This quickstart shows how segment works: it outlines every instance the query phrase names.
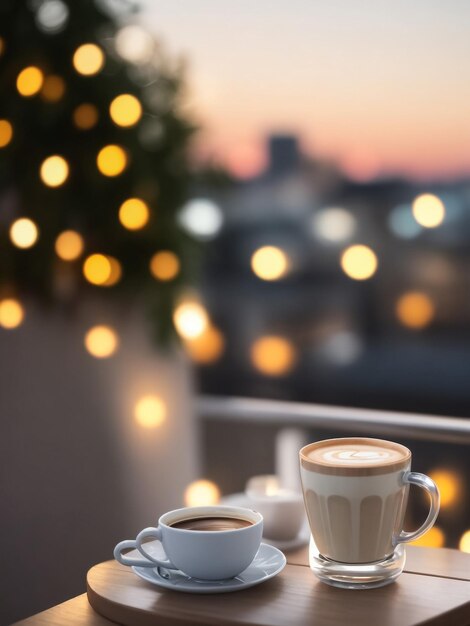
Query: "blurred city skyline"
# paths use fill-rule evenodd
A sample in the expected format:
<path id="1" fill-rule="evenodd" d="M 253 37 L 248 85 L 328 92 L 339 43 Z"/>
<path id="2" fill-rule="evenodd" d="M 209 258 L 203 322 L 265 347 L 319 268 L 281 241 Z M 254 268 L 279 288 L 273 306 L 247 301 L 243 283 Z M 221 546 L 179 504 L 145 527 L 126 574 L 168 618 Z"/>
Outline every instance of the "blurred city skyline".
<path id="1" fill-rule="evenodd" d="M 241 177 L 255 176 L 266 166 L 264 139 L 270 132 L 285 132 L 298 134 L 306 154 L 334 162 L 354 180 L 368 180 L 381 176 L 402 176 L 416 180 L 450 180 L 470 175 L 469 141 L 470 125 L 467 109 L 470 93 L 470 69 L 466 60 L 470 55 L 469 21 L 470 5 L 458 0 L 443 3 L 419 0 L 411 4 L 401 0 L 392 4 L 368 0 L 352 3 L 345 0 L 308 2 L 300 0 L 252 4 L 242 0 L 235 5 L 208 0 L 194 3 L 143 0 L 140 19 L 174 53 L 178 53 L 187 61 L 190 105 L 202 128 L 196 148 L 201 158 L 213 158 Z"/>

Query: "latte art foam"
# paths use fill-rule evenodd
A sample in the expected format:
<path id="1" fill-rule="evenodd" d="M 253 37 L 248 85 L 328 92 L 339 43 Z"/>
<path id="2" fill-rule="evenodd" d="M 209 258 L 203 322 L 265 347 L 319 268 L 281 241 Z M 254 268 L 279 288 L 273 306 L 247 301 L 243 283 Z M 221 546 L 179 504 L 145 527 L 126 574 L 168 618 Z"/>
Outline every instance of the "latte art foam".
<path id="1" fill-rule="evenodd" d="M 401 460 L 405 458 L 404 452 L 397 448 L 387 448 L 372 444 L 361 444 L 342 444 L 344 445 L 333 444 L 317 448 L 308 453 L 308 458 L 321 463 L 334 466 L 360 467 L 370 467 Z"/>

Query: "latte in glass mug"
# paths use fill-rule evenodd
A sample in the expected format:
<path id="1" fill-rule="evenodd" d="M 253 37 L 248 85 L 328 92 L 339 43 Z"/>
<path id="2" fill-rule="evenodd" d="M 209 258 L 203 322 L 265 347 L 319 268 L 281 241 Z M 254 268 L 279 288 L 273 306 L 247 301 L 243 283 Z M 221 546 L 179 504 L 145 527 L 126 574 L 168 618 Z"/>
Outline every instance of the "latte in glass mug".
<path id="1" fill-rule="evenodd" d="M 301 475 L 304 499 L 312 535 L 321 556 L 336 562 L 350 564 L 365 564 L 381 561 L 390 557 L 399 543 L 411 541 L 425 533 L 433 524 L 437 516 L 439 505 L 438 491 L 434 482 L 427 476 L 410 471 L 411 451 L 401 444 L 383 440 L 364 438 L 342 438 L 321 441 L 306 445 L 300 452 Z M 431 506 L 428 517 L 424 524 L 415 532 L 404 532 L 403 525 L 410 483 L 426 489 L 431 497 Z"/>

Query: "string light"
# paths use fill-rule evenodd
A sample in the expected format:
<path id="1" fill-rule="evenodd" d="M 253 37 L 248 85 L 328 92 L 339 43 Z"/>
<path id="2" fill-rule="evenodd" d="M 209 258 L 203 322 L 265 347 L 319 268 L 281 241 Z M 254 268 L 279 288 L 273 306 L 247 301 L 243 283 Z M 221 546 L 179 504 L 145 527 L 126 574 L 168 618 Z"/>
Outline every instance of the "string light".
<path id="1" fill-rule="evenodd" d="M 63 96 L 65 92 L 66 87 L 65 82 L 60 76 L 54 75 L 48 75 L 44 80 L 41 92 L 41 96 L 45 101 L 50 102 L 56 102 L 60 100 Z"/>
<path id="2" fill-rule="evenodd" d="M 31 219 L 25 218 L 19 218 L 11 225 L 9 233 L 12 242 L 17 248 L 26 249 L 32 247 L 36 242 L 38 238 L 38 229 L 35 223 Z"/>
<path id="3" fill-rule="evenodd" d="M 435 307 L 430 297 L 423 293 L 419 292 L 409 292 L 402 295 L 398 300 L 396 304 L 396 316 L 403 325 L 413 329 L 421 329 L 429 325 L 435 316 Z"/>
<path id="4" fill-rule="evenodd" d="M 67 180 L 69 173 L 69 167 L 67 162 L 61 155 L 54 155 L 45 159 L 41 165 L 40 170 L 40 177 L 44 184 L 53 188 L 61 186 Z"/>
<path id="5" fill-rule="evenodd" d="M 297 358 L 295 349 L 291 342 L 284 338 L 279 336 L 265 336 L 256 340 L 252 346 L 251 351 L 251 360 L 256 369 L 263 374 L 276 377 L 286 375 L 293 367 Z"/>
<path id="6" fill-rule="evenodd" d="M 445 535 L 442 529 L 437 526 L 434 526 L 419 538 L 410 544 L 423 547 L 435 547 L 437 548 L 445 546 Z"/>
<path id="7" fill-rule="evenodd" d="M 99 152 L 97 158 L 97 167 L 102 174 L 108 177 L 114 177 L 119 175 L 123 172 L 127 165 L 127 156 L 125 150 L 117 145 L 111 144 L 102 148 Z"/>
<path id="8" fill-rule="evenodd" d="M 375 273 L 378 267 L 378 263 L 376 255 L 372 249 L 364 245 L 353 245 L 345 249 L 341 256 L 341 267 L 346 275 L 355 280 L 366 280 L 372 277 Z"/>
<path id="9" fill-rule="evenodd" d="M 13 129 L 12 125 L 9 121 L 4 119 L 0 119 L 0 148 L 4 148 L 11 142 L 13 135 Z"/>
<path id="10" fill-rule="evenodd" d="M 426 228 L 436 228 L 442 223 L 445 217 L 445 207 L 441 199 L 432 194 L 422 194 L 413 200 L 412 210 L 414 218 L 418 224 Z"/>
<path id="11" fill-rule="evenodd" d="M 202 479 L 190 483 L 185 490 L 184 495 L 184 504 L 189 507 L 198 506 L 209 506 L 217 504 L 219 502 L 221 495 L 219 487 L 212 481 Z"/>
<path id="12" fill-rule="evenodd" d="M 85 336 L 84 343 L 87 350 L 94 357 L 102 359 L 112 356 L 117 350 L 119 343 L 118 337 L 115 331 L 111 327 L 103 325 L 99 325 L 88 330 Z"/>
<path id="13" fill-rule="evenodd" d="M 180 261 L 176 254 L 170 251 L 162 250 L 153 255 L 150 261 L 150 265 L 149 265 L 151 274 L 158 280 L 163 281 L 169 281 L 175 278 L 178 274 L 180 270 Z"/>
<path id="14" fill-rule="evenodd" d="M 71 230 L 61 232 L 55 241 L 55 250 L 57 255 L 64 261 L 73 261 L 80 257 L 84 248 L 84 242 L 82 236 L 75 231 Z"/>
<path id="15" fill-rule="evenodd" d="M 148 222 L 150 214 L 149 208 L 145 202 L 138 198 L 130 198 L 123 202 L 119 210 L 119 221 L 127 230 L 138 230 L 144 227 Z"/>
<path id="16" fill-rule="evenodd" d="M 73 64 L 76 71 L 85 76 L 89 76 L 97 74 L 102 69 L 104 62 L 104 54 L 101 48 L 95 44 L 91 43 L 86 43 L 77 48 L 73 56 Z"/>
<path id="17" fill-rule="evenodd" d="M 459 544 L 459 549 L 464 552 L 469 553 L 470 553 L 470 530 L 466 530 L 461 537 Z"/>
<path id="18" fill-rule="evenodd" d="M 220 330 L 215 327 L 210 325 L 206 329 L 201 335 L 193 339 L 186 340 L 185 345 L 191 359 L 196 362 L 202 364 L 210 364 L 216 362 L 221 356 L 224 350 L 225 344 L 224 338 Z"/>
<path id="19" fill-rule="evenodd" d="M 95 285 L 104 285 L 111 275 L 111 264 L 107 256 L 100 254 L 93 254 L 87 257 L 83 265 L 83 273 L 87 281 Z"/>
<path id="20" fill-rule="evenodd" d="M 82 130 L 88 130 L 94 127 L 98 120 L 99 116 L 98 109 L 93 104 L 87 103 L 83 103 L 75 108 L 73 112 L 73 121 L 76 127 Z"/>
<path id="21" fill-rule="evenodd" d="M 440 507 L 443 509 L 451 507 L 457 503 L 460 494 L 462 490 L 461 481 L 459 475 L 454 471 L 442 468 L 437 468 L 429 473 L 429 475 L 439 488 L 440 496 Z"/>
<path id="22" fill-rule="evenodd" d="M 142 107 L 140 101 L 134 96 L 130 94 L 123 94 L 118 96 L 111 102 L 109 111 L 112 121 L 119 126 L 126 127 L 134 126 L 140 119 L 142 115 Z"/>
<path id="23" fill-rule="evenodd" d="M 107 259 L 110 264 L 110 273 L 108 278 L 103 284 L 103 286 L 108 287 L 112 286 L 118 283 L 122 276 L 122 269 L 121 265 L 119 261 L 113 257 L 107 255 Z"/>
<path id="24" fill-rule="evenodd" d="M 136 403 L 134 411 L 134 416 L 137 423 L 144 428 L 155 428 L 160 426 L 166 419 L 166 405 L 160 397 L 153 395 L 145 395 Z"/>
<path id="25" fill-rule="evenodd" d="M 194 339 L 202 334 L 206 329 L 209 323 L 209 321 L 207 313 L 203 306 L 197 302 L 184 302 L 176 307 L 173 315 L 173 319 L 175 327 L 180 336 L 185 339 Z"/>
<path id="26" fill-rule="evenodd" d="M 38 93 L 41 89 L 43 84 L 44 78 L 43 72 L 37 67 L 31 66 L 26 68 L 25 68 L 18 74 L 16 84 L 18 92 L 25 97 L 30 97 Z"/>
<path id="27" fill-rule="evenodd" d="M 0 326 L 6 329 L 13 329 L 19 326 L 23 321 L 25 315 L 23 307 L 18 300 L 11 298 L 7 298 L 0 301 Z"/>
<path id="28" fill-rule="evenodd" d="M 280 279 L 287 273 L 289 266 L 289 260 L 285 252 L 280 248 L 273 246 L 264 246 L 255 251 L 251 259 L 251 265 L 253 273 L 263 280 L 272 281 Z"/>

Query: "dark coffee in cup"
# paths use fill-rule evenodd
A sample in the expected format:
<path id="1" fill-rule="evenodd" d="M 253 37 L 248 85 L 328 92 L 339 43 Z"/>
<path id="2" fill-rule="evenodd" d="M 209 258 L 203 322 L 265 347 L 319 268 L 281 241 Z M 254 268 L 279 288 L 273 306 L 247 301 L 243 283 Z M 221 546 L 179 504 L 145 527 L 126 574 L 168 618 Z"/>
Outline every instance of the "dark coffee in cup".
<path id="1" fill-rule="evenodd" d="M 207 517 L 198 517 L 181 520 L 169 525 L 173 528 L 178 529 L 200 531 L 219 531 L 236 530 L 253 525 L 253 522 L 245 519 L 235 517 L 209 516 Z"/>

